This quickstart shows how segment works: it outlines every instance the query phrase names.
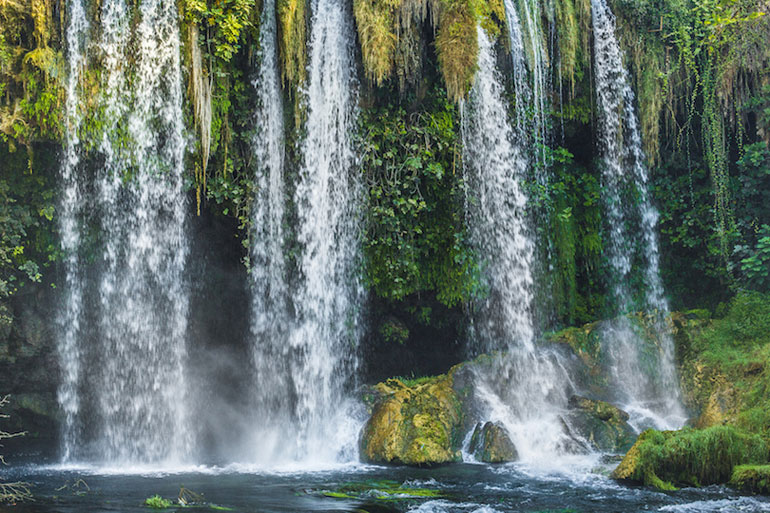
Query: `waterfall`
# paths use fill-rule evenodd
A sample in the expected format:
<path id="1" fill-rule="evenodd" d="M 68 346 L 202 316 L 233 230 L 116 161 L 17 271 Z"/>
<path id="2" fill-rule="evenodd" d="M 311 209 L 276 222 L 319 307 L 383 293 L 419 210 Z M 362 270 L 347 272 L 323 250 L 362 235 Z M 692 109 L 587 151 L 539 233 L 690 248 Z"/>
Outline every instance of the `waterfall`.
<path id="1" fill-rule="evenodd" d="M 188 249 L 185 234 L 186 205 L 183 178 L 184 147 L 179 33 L 175 3 L 167 0 L 144 1 L 138 8 L 139 22 L 132 31 L 128 6 L 121 0 L 104 0 L 101 9 L 97 58 L 102 67 L 97 118 L 102 124 L 100 139 L 92 142 L 96 152 L 90 163 L 96 170 L 92 179 L 82 172 L 69 174 L 77 189 L 84 190 L 93 179 L 93 216 L 100 227 L 98 238 L 102 256 L 92 268 L 95 274 L 94 333 L 90 338 L 80 333 L 65 335 L 59 345 L 65 372 L 62 389 L 75 391 L 84 378 L 71 370 L 88 362 L 91 397 L 74 398 L 59 394 L 64 412 L 73 407 L 67 402 L 90 400 L 91 418 L 79 418 L 77 422 L 91 424 L 89 438 L 77 440 L 74 432 L 65 433 L 65 458 L 82 457 L 114 462 L 141 462 L 179 460 L 189 455 L 191 434 L 186 415 L 185 339 L 187 326 L 188 296 L 184 274 Z M 84 320 L 80 307 L 67 306 L 64 323 L 72 331 Z M 85 278 L 68 266 L 68 296 L 83 290 Z M 79 238 L 63 230 L 64 247 L 71 254 L 76 254 Z M 68 92 L 68 105 L 79 102 L 73 90 Z M 70 17 L 82 8 L 70 3 Z M 75 52 L 70 51 L 70 68 L 74 67 Z M 71 125 L 68 129 L 68 142 L 76 131 Z"/>
<path id="2" fill-rule="evenodd" d="M 308 84 L 306 92 L 307 112 L 306 135 L 301 148 L 303 161 L 294 198 L 297 210 L 297 236 L 301 251 L 297 258 L 300 277 L 293 298 L 296 318 L 288 341 L 292 355 L 289 371 L 295 398 L 293 423 L 297 428 L 296 457 L 328 462 L 337 459 L 346 444 L 354 446 L 358 430 L 346 414 L 345 390 L 355 376 L 359 312 L 362 306 L 362 288 L 358 279 L 360 220 L 363 190 L 351 137 L 356 127 L 356 90 L 354 48 L 355 32 L 348 4 L 342 0 L 314 0 L 312 7 Z"/>
<path id="3" fill-rule="evenodd" d="M 496 68 L 493 44 L 481 28 L 477 28 L 479 48 L 478 68 L 468 101 L 462 107 L 462 130 L 464 173 L 468 189 L 466 204 L 468 228 L 476 255 L 483 255 L 482 272 L 486 279 L 487 298 L 476 305 L 477 314 L 474 320 L 475 342 L 483 352 L 501 351 L 493 371 L 477 377 L 481 398 L 486 408 L 487 419 L 502 422 L 506 427 L 522 459 L 526 461 L 545 461 L 563 452 L 569 442 L 562 428 L 559 412 L 567 403 L 570 384 L 567 380 L 568 373 L 555 353 L 535 347 L 532 315 L 533 291 L 532 266 L 533 246 L 526 216 L 527 199 L 522 184 L 526 172 L 527 160 L 524 154 L 523 136 L 511 127 L 500 74 Z"/>
<path id="4" fill-rule="evenodd" d="M 63 456 L 65 460 L 70 459 L 76 444 L 79 430 L 76 424 L 80 408 L 78 389 L 81 352 L 78 342 L 80 335 L 80 318 L 83 300 L 82 273 L 78 250 L 81 238 L 79 226 L 83 194 L 78 178 L 80 160 L 79 149 L 79 133 L 82 121 L 78 86 L 85 53 L 85 37 L 88 27 L 85 10 L 81 0 L 72 0 L 68 12 L 66 33 L 67 65 L 64 156 L 61 168 L 62 192 L 59 227 L 64 258 L 66 281 L 63 307 L 58 320 L 60 327 L 57 343 L 58 354 L 61 367 L 61 380 L 57 395 L 64 415 L 63 424 Z"/>
<path id="5" fill-rule="evenodd" d="M 641 146 L 640 134 L 628 72 L 623 64 L 623 55 L 615 35 L 615 18 L 605 0 L 592 0 L 592 16 L 594 43 L 594 67 L 598 112 L 598 135 L 602 157 L 602 196 L 606 211 L 608 230 L 605 242 L 611 275 L 611 293 L 620 314 L 627 314 L 638 306 L 651 313 L 658 341 L 655 347 L 647 347 L 627 317 L 621 317 L 612 323 L 604 337 L 610 359 L 610 371 L 622 393 L 621 400 L 632 415 L 632 422 L 639 426 L 651 424 L 661 428 L 679 428 L 685 419 L 674 362 L 673 342 L 666 324 L 668 309 L 659 272 L 659 257 L 656 230 L 659 215 L 649 199 L 648 175 Z M 643 267 L 644 290 L 640 302 L 635 304 L 632 288 L 633 271 L 638 265 Z M 633 239 L 633 234 L 640 234 L 640 239 Z"/>
<path id="6" fill-rule="evenodd" d="M 258 103 L 255 118 L 256 132 L 252 143 L 257 163 L 255 181 L 256 195 L 252 218 L 251 246 L 252 310 L 251 326 L 255 369 L 255 409 L 259 417 L 253 446 L 257 449 L 256 459 L 261 462 L 273 461 L 280 456 L 281 448 L 285 443 L 283 433 L 289 420 L 285 415 L 290 406 L 286 391 L 291 388 L 291 368 L 286 365 L 291 353 L 286 338 L 291 320 L 288 308 L 288 279 L 284 254 L 284 204 L 286 197 L 284 186 L 284 136 L 283 107 L 278 72 L 275 0 L 266 0 L 261 16 L 258 62 L 259 66 L 254 82 Z"/>

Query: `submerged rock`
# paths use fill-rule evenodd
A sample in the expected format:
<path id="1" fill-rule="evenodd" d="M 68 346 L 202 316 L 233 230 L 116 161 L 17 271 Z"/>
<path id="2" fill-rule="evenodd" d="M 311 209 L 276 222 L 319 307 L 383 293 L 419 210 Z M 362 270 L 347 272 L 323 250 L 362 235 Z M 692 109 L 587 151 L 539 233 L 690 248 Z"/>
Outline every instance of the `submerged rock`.
<path id="1" fill-rule="evenodd" d="M 502 463 L 514 461 L 518 458 L 518 453 L 514 445 L 503 426 L 498 423 L 487 422 L 477 424 L 471 438 L 469 450 L 478 460 L 488 463 Z"/>
<path id="2" fill-rule="evenodd" d="M 758 435 L 747 434 L 729 426 L 716 426 L 702 430 L 687 428 L 677 431 L 669 431 L 661 432 L 650 429 L 643 432 L 611 475 L 614 479 L 631 481 L 641 483 L 665 490 L 672 490 L 679 485 L 689 485 L 696 486 L 727 483 L 732 477 L 734 468 L 739 465 L 767 463 L 768 459 L 768 444 Z"/>
<path id="3" fill-rule="evenodd" d="M 363 429 L 360 441 L 361 458 L 366 462 L 414 465 L 429 465 L 461 461 L 460 449 L 463 431 L 463 414 L 460 400 L 453 387 L 453 372 L 445 375 L 423 380 L 410 386 L 397 379 L 391 379 L 374 387 L 375 398 L 371 416 Z"/>
<path id="4" fill-rule="evenodd" d="M 635 439 L 635 434 L 632 428 L 628 423 L 629 415 L 611 404 L 603 401 L 590 399 L 579 396 L 572 396 L 569 400 L 569 411 L 564 420 L 568 430 L 572 435 L 582 439 L 589 443 L 592 449 L 607 452 L 625 452 L 630 448 Z"/>

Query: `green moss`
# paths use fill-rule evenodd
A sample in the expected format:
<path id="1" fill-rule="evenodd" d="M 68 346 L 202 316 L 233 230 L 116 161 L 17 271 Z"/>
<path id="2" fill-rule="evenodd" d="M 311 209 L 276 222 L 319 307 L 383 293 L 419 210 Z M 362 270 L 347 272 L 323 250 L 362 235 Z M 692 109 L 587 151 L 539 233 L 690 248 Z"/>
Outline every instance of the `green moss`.
<path id="1" fill-rule="evenodd" d="M 767 495 L 770 494 L 770 465 L 739 465 L 734 468 L 729 484 L 734 487 L 744 492 Z"/>
<path id="2" fill-rule="evenodd" d="M 409 386 L 397 379 L 391 379 L 379 384 L 375 388 L 380 397 L 373 409 L 372 414 L 363 431 L 360 444 L 361 456 L 364 461 L 380 463 L 397 463 L 411 465 L 428 465 L 458 461 L 461 457 L 459 449 L 463 417 L 459 400 L 452 387 L 452 374 L 421 380 L 420 384 Z"/>
<path id="3" fill-rule="evenodd" d="M 307 4 L 305 0 L 278 0 L 277 6 L 279 37 L 279 52 L 281 59 L 281 74 L 284 85 L 295 87 L 304 82 L 305 78 L 307 62 L 306 31 Z"/>
<path id="4" fill-rule="evenodd" d="M 440 498 L 446 496 L 440 491 L 435 489 L 411 487 L 391 480 L 378 480 L 374 481 L 363 481 L 346 483 L 332 490 L 322 490 L 317 492 L 326 497 L 344 499 L 362 499 L 382 501 L 399 501 L 418 498 Z"/>
<path id="5" fill-rule="evenodd" d="M 770 418 L 768 400 L 770 396 L 770 308 L 770 296 L 757 293 L 742 293 L 735 297 L 728 306 L 723 318 L 711 320 L 703 313 L 688 312 L 674 317 L 677 332 L 675 338 L 683 362 L 680 368 L 685 396 L 690 406 L 701 413 L 696 425 L 703 427 L 719 423 L 729 423 L 748 431 L 768 436 L 770 432 Z"/>
<path id="6" fill-rule="evenodd" d="M 353 4 L 365 73 L 368 79 L 379 86 L 392 75 L 395 65 L 396 45 L 398 39 L 395 26 L 396 10 L 399 5 L 398 0 L 355 0 Z"/>
<path id="7" fill-rule="evenodd" d="M 734 467 L 741 464 L 764 463 L 768 461 L 768 445 L 760 436 L 745 433 L 729 426 L 715 426 L 701 430 L 686 428 L 679 431 L 660 432 L 653 430 L 644 431 L 612 474 L 612 478 L 635 481 L 662 489 L 673 489 L 675 485 L 690 485 L 697 486 L 721 483 L 726 483 L 730 478 Z"/>
<path id="8" fill-rule="evenodd" d="M 478 50 L 477 29 L 477 19 L 470 5 L 460 0 L 456 0 L 447 6 L 441 16 L 435 42 L 439 65 L 445 83 L 448 96 L 451 100 L 457 102 L 465 97 L 472 84 L 477 65 Z"/>

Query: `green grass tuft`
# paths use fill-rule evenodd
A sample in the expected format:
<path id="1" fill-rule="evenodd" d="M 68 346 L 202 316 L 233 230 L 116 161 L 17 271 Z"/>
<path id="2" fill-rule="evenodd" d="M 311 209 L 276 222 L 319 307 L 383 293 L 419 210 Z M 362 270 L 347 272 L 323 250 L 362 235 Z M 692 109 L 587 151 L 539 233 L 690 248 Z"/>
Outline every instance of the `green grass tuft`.
<path id="1" fill-rule="evenodd" d="M 150 497 L 145 500 L 145 505 L 150 508 L 155 509 L 166 509 L 171 507 L 172 503 L 170 500 L 162 498 L 162 497 L 156 494 L 156 495 Z"/>

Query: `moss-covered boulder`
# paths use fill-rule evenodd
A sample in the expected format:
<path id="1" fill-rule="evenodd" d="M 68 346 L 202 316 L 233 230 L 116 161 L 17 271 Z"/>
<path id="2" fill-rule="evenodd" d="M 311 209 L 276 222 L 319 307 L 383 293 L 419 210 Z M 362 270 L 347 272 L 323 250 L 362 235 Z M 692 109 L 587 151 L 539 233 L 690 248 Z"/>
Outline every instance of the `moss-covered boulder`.
<path id="1" fill-rule="evenodd" d="M 676 485 L 690 485 L 697 486 L 713 484 L 726 483 L 730 480 L 736 465 L 766 463 L 768 459 L 768 445 L 760 436 L 745 433 L 729 426 L 715 426 L 703 430 L 688 428 L 677 431 L 660 432 L 652 429 L 643 432 L 612 474 L 614 479 L 631 481 L 641 483 L 665 490 L 675 489 Z"/>
<path id="2" fill-rule="evenodd" d="M 770 495 L 770 465 L 739 465 L 734 468 L 729 484 L 741 491 L 754 494 Z"/>
<path id="3" fill-rule="evenodd" d="M 568 427 L 568 431 L 588 442 L 594 449 L 606 452 L 625 452 L 631 447 L 635 439 L 635 432 L 627 422 L 629 417 L 627 413 L 609 403 L 580 396 L 572 396 L 569 400 L 569 411 L 565 417 L 565 423 Z"/>
<path id="4" fill-rule="evenodd" d="M 463 414 L 460 400 L 453 387 L 453 372 L 445 375 L 423 380 L 410 386 L 397 379 L 391 379 L 374 387 L 375 398 L 371 416 L 363 429 L 360 441 L 360 451 L 362 459 L 367 462 L 415 465 L 429 465 L 461 461 L 460 448 L 463 436 Z"/>
<path id="5" fill-rule="evenodd" d="M 505 429 L 500 423 L 486 422 L 485 424 L 477 423 L 471 438 L 469 450 L 479 461 L 490 463 L 502 463 L 514 461 L 518 459 L 518 454 L 514 445 Z"/>

